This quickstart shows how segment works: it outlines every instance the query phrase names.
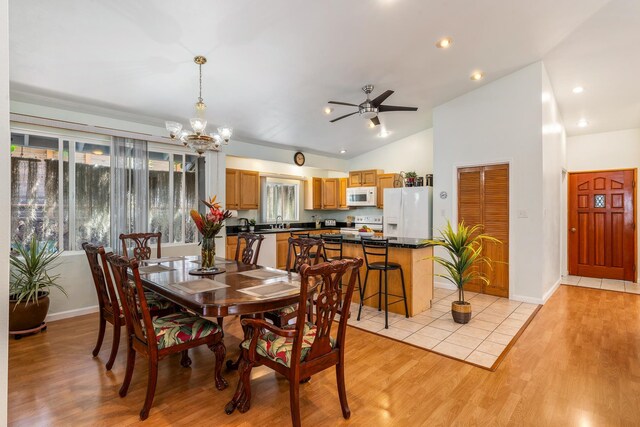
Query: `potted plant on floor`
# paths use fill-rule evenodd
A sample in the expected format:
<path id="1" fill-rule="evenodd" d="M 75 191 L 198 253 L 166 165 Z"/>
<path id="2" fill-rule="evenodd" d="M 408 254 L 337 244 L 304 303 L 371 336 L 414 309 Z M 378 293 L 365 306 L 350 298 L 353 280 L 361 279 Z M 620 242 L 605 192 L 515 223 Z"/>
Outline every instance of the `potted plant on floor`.
<path id="1" fill-rule="evenodd" d="M 51 252 L 48 242 L 39 243 L 34 235 L 29 243 L 16 242 L 10 256 L 10 285 L 9 289 L 10 297 L 9 330 L 18 340 L 25 333 L 33 332 L 45 328 L 44 323 L 49 307 L 49 293 L 52 288 L 60 290 L 63 294 L 67 295 L 63 287 L 58 284 L 59 274 L 50 275 L 49 271 L 59 265 L 57 261 L 61 252 Z"/>
<path id="2" fill-rule="evenodd" d="M 489 284 L 489 278 L 478 269 L 483 262 L 491 268 L 491 260 L 482 254 L 483 242 L 501 243 L 499 240 L 481 232 L 481 225 L 466 226 L 461 221 L 455 231 L 448 221 L 446 226 L 440 232 L 440 239 L 431 240 L 430 243 L 437 247 L 441 247 L 447 252 L 448 258 L 437 256 L 430 257 L 446 269 L 447 274 L 434 274 L 453 283 L 458 288 L 458 300 L 452 302 L 452 315 L 455 322 L 464 324 L 470 321 L 472 313 L 472 305 L 464 300 L 464 286 L 469 282 L 477 279 Z"/>

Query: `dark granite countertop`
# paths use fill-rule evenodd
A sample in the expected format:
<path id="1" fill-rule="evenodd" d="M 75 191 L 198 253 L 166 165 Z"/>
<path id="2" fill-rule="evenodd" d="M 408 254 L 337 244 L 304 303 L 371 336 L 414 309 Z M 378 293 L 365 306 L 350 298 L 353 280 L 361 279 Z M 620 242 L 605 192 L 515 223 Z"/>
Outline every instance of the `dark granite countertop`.
<path id="1" fill-rule="evenodd" d="M 265 234 L 284 233 L 297 232 L 314 231 L 318 230 L 325 231 L 333 231 L 338 230 L 342 227 L 338 226 L 332 227 L 322 227 L 319 229 L 315 227 L 301 227 L 281 228 L 275 229 L 267 228 L 261 229 L 259 228 L 253 232 L 259 234 Z M 227 236 L 236 236 L 239 231 L 239 227 L 234 226 L 233 228 L 227 231 Z"/>
<path id="2" fill-rule="evenodd" d="M 433 244 L 430 244 L 428 239 L 416 238 L 401 238 L 389 237 L 389 247 L 401 248 L 418 249 L 433 246 Z M 343 234 L 343 243 L 361 244 L 361 238 L 358 234 L 357 236 L 350 234 Z M 368 237 L 368 239 L 375 240 L 380 240 L 385 238 L 383 237 L 377 237 Z"/>

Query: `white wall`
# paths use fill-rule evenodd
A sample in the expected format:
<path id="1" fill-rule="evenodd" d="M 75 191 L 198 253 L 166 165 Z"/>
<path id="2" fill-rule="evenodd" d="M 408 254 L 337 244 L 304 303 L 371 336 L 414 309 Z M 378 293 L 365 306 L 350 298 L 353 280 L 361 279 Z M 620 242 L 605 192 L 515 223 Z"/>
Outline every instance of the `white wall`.
<path id="1" fill-rule="evenodd" d="M 569 137 L 567 137 L 567 168 L 569 172 L 624 169 L 633 168 L 640 168 L 640 128 Z M 567 271 L 566 249 L 563 255 L 563 272 Z M 637 210 L 636 224 L 640 224 L 640 209 Z M 566 200 L 563 206 L 565 218 L 568 210 Z M 636 265 L 640 267 L 640 253 Z M 565 232 L 564 243 L 567 240 Z"/>
<path id="2" fill-rule="evenodd" d="M 10 220 L 10 205 L 3 202 L 0 206 L 0 233 L 0 282 L 0 330 L 0 425 L 5 424 L 7 419 L 7 389 L 8 367 L 8 302 L 9 262 Z M 7 0 L 0 0 L 0 146 L 5 154 L 0 156 L 0 200 L 10 200 L 10 182 L 9 101 L 9 42 L 8 29 L 9 25 Z"/>
<path id="3" fill-rule="evenodd" d="M 445 225 L 447 218 L 455 223 L 457 219 L 457 177 L 456 172 L 458 167 L 501 163 L 510 163 L 510 248 L 509 252 L 510 298 L 542 302 L 543 292 L 541 267 L 543 263 L 542 224 L 542 114 L 541 103 L 542 81 L 542 63 L 535 63 L 512 74 L 481 87 L 434 109 L 434 194 L 439 195 L 443 190 L 449 194 L 447 198 L 434 197 L 434 229 L 438 229 Z"/>
<path id="4" fill-rule="evenodd" d="M 414 171 L 420 176 L 433 173 L 433 129 L 427 129 L 356 157 L 349 160 L 349 170 L 374 169 L 381 169 L 388 173 L 394 173 Z"/>
<path id="5" fill-rule="evenodd" d="M 562 212 L 565 175 L 562 170 L 566 168 L 566 139 L 561 117 L 547 71 L 543 64 L 542 69 L 542 194 L 542 224 L 543 228 L 542 269 L 543 298 L 548 298 L 559 285 L 562 272 L 562 255 L 563 247 L 562 238 L 563 230 L 565 230 Z"/>

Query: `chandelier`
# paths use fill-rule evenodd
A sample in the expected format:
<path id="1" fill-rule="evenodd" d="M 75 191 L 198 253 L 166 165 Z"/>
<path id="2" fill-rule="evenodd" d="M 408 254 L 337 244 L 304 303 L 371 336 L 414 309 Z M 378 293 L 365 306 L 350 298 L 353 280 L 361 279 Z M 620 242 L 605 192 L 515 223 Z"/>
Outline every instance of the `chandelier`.
<path id="1" fill-rule="evenodd" d="M 206 64 L 207 60 L 204 56 L 196 56 L 193 61 L 199 66 L 199 94 L 197 103 L 195 105 L 195 117 L 190 119 L 191 131 L 184 130 L 181 123 L 170 121 L 165 122 L 166 128 L 172 140 L 180 140 L 184 146 L 188 146 L 200 155 L 208 151 L 219 151 L 222 144 L 227 146 L 232 134 L 232 128 L 226 127 L 217 127 L 217 133 L 206 133 L 207 121 L 205 117 L 206 106 L 203 101 L 202 94 L 202 65 Z"/>

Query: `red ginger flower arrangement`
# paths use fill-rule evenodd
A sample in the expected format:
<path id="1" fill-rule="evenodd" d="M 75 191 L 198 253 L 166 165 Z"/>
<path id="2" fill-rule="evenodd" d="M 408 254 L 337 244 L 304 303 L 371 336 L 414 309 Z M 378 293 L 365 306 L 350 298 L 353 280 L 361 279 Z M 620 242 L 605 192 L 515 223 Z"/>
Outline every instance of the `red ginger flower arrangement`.
<path id="1" fill-rule="evenodd" d="M 205 238 L 213 238 L 219 233 L 224 224 L 223 224 L 225 220 L 231 217 L 231 212 L 228 210 L 223 210 L 220 204 L 216 202 L 217 195 L 209 200 L 202 200 L 202 203 L 209 208 L 208 212 L 201 214 L 196 210 L 191 210 L 190 214 L 199 231 L 203 236 Z"/>

